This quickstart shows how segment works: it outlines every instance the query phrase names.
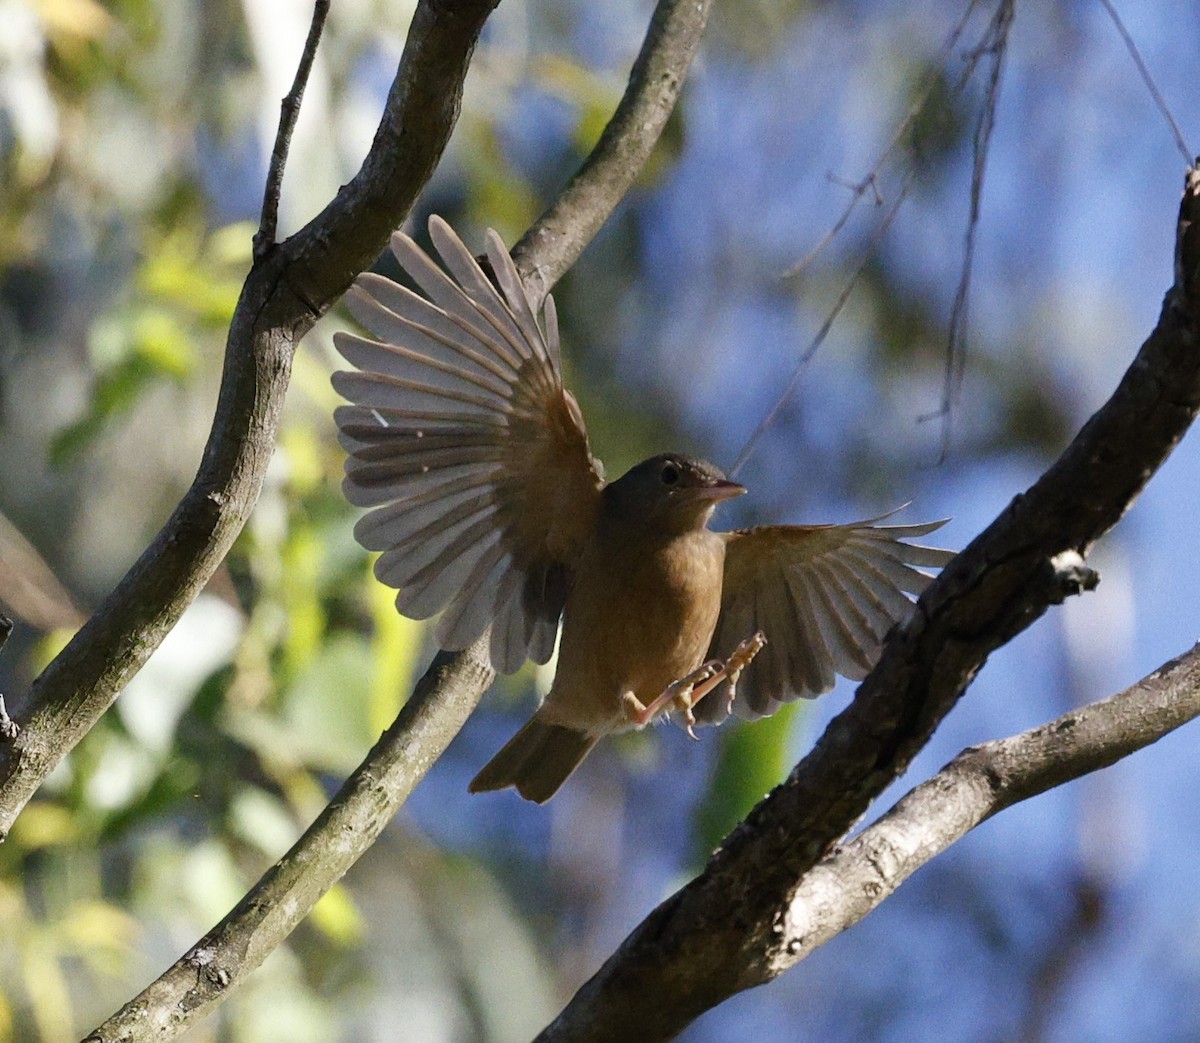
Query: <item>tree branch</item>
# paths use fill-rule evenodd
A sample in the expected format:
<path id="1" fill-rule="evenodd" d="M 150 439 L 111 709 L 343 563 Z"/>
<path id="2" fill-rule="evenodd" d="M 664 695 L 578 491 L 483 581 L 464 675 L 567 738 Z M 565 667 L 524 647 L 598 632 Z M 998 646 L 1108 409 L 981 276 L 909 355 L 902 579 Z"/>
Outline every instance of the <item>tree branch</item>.
<path id="1" fill-rule="evenodd" d="M 645 164 L 675 106 L 692 61 L 702 39 L 712 0 L 660 0 L 633 68 L 626 91 L 595 147 L 556 200 L 534 223 L 511 252 L 535 303 L 540 303 L 553 286 L 572 265 L 628 191 Z"/>
<path id="2" fill-rule="evenodd" d="M 913 789 L 877 822 L 818 863 L 800 882 L 781 921 L 782 937 L 769 973 L 773 978 L 812 953 L 833 936 L 852 926 L 889 897 L 912 873 L 984 821 L 1008 807 L 1107 766 L 1152 743 L 1200 715 L 1200 643 L 1133 686 L 1108 699 L 1068 713 L 1037 728 L 963 751 L 935 776 Z"/>
<path id="3" fill-rule="evenodd" d="M 302 101 L 329 8 L 329 0 L 315 0 L 312 21 L 292 87 L 281 103 L 280 120 L 267 174 L 259 229 L 253 240 L 253 257 L 258 260 L 275 244 L 279 204 L 285 167 L 292 136 L 299 116 Z"/>
<path id="4" fill-rule="evenodd" d="M 229 915 L 151 985 L 86 1037 L 85 1043 L 130 1043 L 174 1039 L 215 1007 L 287 937 L 320 898 L 372 844 L 400 806 L 457 733 L 493 678 L 485 638 L 455 657 L 441 652 L 392 726 L 293 848 L 250 890 Z"/>
<path id="5" fill-rule="evenodd" d="M 1087 580 L 1072 564 L 1119 519 L 1191 424 L 1200 402 L 1200 175 L 1188 173 L 1177 230 L 1176 277 L 1157 325 L 1110 398 L 1036 484 L 1018 498 L 926 589 L 911 620 L 891 633 L 878 666 L 862 684 L 852 704 L 833 721 L 812 751 L 727 839 L 700 876 L 661 904 L 629 937 L 540 1037 L 544 1041 L 671 1039 L 699 1015 L 739 991 L 770 980 L 779 961 L 789 958 L 781 919 L 805 875 L 866 811 L 871 801 L 906 767 L 993 652 Z"/>
<path id="6" fill-rule="evenodd" d="M 23 727 L 15 741 L 0 748 L 0 840 L 42 780 L 94 724 L 162 640 L 220 563 L 256 502 L 271 454 L 296 342 L 382 249 L 439 159 L 457 115 L 463 80 L 477 36 L 496 0 L 465 0 L 452 4 L 424 0 L 418 6 L 380 127 L 361 171 L 310 225 L 256 260 L 244 286 L 228 335 L 223 378 L 210 437 L 195 481 L 156 538 L 98 610 L 33 685 L 18 713 Z"/>

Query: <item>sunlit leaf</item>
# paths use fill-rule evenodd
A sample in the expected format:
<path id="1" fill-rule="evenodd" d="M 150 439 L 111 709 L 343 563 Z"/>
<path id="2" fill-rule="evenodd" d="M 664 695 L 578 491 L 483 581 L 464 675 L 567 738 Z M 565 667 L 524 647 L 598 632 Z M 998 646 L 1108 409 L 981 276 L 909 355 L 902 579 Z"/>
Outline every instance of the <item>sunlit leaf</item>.
<path id="1" fill-rule="evenodd" d="M 68 985 L 54 947 L 46 934 L 26 938 L 22 953 L 22 974 L 26 993 L 39 1036 L 44 1041 L 74 1039 L 72 1031 L 73 1011 Z"/>
<path id="2" fill-rule="evenodd" d="M 181 378 L 188 376 L 195 368 L 195 354 L 192 340 L 177 316 L 161 308 L 147 308 L 136 318 L 134 340 L 137 353 L 157 372 L 170 377 Z"/>
<path id="3" fill-rule="evenodd" d="M 368 575 L 363 582 L 369 584 L 371 608 L 374 628 L 370 654 L 372 667 L 368 715 L 371 732 L 377 736 L 391 724 L 407 697 L 413 683 L 417 659 L 422 646 L 425 624 L 400 615 L 395 606 L 395 592 Z"/>
<path id="4" fill-rule="evenodd" d="M 355 944 L 361 940 L 365 932 L 365 922 L 357 904 L 348 889 L 340 884 L 335 884 L 315 905 L 310 915 L 311 921 L 314 925 L 332 940 L 344 946 Z"/>
<path id="5" fill-rule="evenodd" d="M 791 766 L 789 751 L 798 704 L 789 702 L 772 716 L 752 723 L 732 723 L 723 737 L 717 765 L 708 793 L 700 805 L 697 814 L 697 844 L 699 857 L 706 856 L 766 793 L 783 780 Z"/>
<path id="6" fill-rule="evenodd" d="M 0 1040 L 11 1040 L 15 1038 L 14 1031 L 14 1021 L 12 1005 L 2 985 L 0 985 Z"/>
<path id="7" fill-rule="evenodd" d="M 79 955 L 86 957 L 90 954 L 98 956 L 101 950 L 110 957 L 114 953 L 132 949 L 140 933 L 140 927 L 136 919 L 114 905 L 100 901 L 81 902 L 71 907 L 57 925 L 66 943 Z M 103 966 L 102 960 L 97 966 Z"/>
<path id="8" fill-rule="evenodd" d="M 296 822 L 284 804 L 276 797 L 256 787 L 245 789 L 236 795 L 230 810 L 230 822 L 235 834 L 273 860 L 278 859 L 294 842 L 298 833 Z"/>
<path id="9" fill-rule="evenodd" d="M 325 618 L 317 582 L 317 578 L 323 554 L 323 546 L 310 527 L 296 526 L 285 544 L 282 558 L 283 572 L 283 597 L 287 620 L 283 643 L 285 679 L 295 677 L 318 652 L 323 635 Z"/>
<path id="10" fill-rule="evenodd" d="M 56 803 L 41 801 L 34 801 L 27 805 L 15 822 L 10 835 L 11 841 L 23 848 L 32 849 L 68 843 L 76 839 L 78 834 L 74 817 L 68 809 Z"/>

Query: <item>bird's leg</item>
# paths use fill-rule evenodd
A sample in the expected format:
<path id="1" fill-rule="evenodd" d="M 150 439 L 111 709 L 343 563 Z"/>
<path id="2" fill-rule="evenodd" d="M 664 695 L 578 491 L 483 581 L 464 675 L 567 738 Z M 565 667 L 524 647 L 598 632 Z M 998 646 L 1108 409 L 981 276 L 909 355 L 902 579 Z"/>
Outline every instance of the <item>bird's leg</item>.
<path id="1" fill-rule="evenodd" d="M 693 730 L 696 722 L 692 710 L 697 703 L 723 682 L 727 683 L 727 698 L 726 715 L 731 714 L 736 697 L 736 685 L 741 673 L 751 662 L 768 641 L 760 629 L 750 637 L 740 642 L 724 662 L 716 673 L 704 682 L 696 684 L 687 693 L 676 697 L 676 705 L 683 713 L 687 732 L 693 738 L 697 738 Z"/>
<path id="2" fill-rule="evenodd" d="M 670 704 L 690 706 L 694 700 L 691 693 L 698 687 L 707 684 L 723 670 L 723 664 L 718 660 L 713 660 L 705 663 L 684 677 L 669 684 L 659 696 L 647 705 L 642 704 L 633 692 L 625 692 L 622 698 L 623 708 L 626 719 L 631 723 L 639 727 L 646 725 L 662 712 Z"/>
<path id="3" fill-rule="evenodd" d="M 626 716 L 633 723 L 642 727 L 670 705 L 681 711 L 689 736 L 695 739 L 693 706 L 723 682 L 728 684 L 728 712 L 731 711 L 736 695 L 736 684 L 741 672 L 746 668 L 766 643 L 765 635 L 759 630 L 753 635 L 742 641 L 725 660 L 710 660 L 695 671 L 670 685 L 649 705 L 643 706 L 633 693 L 625 693 L 624 702 Z"/>

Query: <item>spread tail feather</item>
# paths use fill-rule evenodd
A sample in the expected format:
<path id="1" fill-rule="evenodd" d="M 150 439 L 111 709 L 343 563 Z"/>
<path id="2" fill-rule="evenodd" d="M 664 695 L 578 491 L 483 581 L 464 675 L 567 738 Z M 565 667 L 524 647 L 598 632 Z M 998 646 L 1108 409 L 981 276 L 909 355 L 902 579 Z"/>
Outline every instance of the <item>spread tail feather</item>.
<path id="1" fill-rule="evenodd" d="M 574 771 L 598 740 L 598 736 L 560 725 L 544 723 L 535 716 L 529 720 L 479 772 L 468 786 L 470 792 L 492 791 L 514 786 L 522 797 L 540 804 L 548 800 Z"/>

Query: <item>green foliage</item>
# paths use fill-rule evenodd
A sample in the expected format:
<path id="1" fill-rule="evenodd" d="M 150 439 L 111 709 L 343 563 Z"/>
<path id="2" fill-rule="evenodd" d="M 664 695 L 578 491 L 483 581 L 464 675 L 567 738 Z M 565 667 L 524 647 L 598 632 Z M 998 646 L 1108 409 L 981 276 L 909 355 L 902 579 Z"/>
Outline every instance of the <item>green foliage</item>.
<path id="1" fill-rule="evenodd" d="M 701 863 L 749 810 L 783 779 L 794 762 L 793 742 L 798 705 L 792 702 L 770 717 L 723 730 L 717 764 L 705 800 L 699 804 L 696 814 L 696 857 Z"/>
<path id="2" fill-rule="evenodd" d="M 95 380 L 90 403 L 82 415 L 65 427 L 51 442 L 50 461 L 58 467 L 73 461 L 114 421 L 126 415 L 150 388 L 163 382 L 185 387 L 197 371 L 197 345 L 207 336 L 222 335 L 232 316 L 244 274 L 248 269 L 252 227 L 240 223 L 208 233 L 197 227 L 181 227 L 151 242 L 132 279 L 129 294 L 93 322 L 87 342 Z"/>

